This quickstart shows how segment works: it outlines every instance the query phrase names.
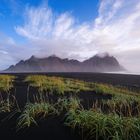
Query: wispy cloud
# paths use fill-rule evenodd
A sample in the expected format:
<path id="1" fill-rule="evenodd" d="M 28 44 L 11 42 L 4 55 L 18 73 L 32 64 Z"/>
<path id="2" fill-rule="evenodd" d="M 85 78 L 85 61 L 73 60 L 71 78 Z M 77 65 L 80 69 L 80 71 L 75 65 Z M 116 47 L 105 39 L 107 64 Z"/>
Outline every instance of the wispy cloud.
<path id="1" fill-rule="evenodd" d="M 25 25 L 22 27 L 16 27 L 16 31 L 21 35 L 28 38 L 29 39 L 42 39 L 48 37 L 48 36 L 51 32 L 53 19 L 53 15 L 51 9 L 45 5 L 43 5 L 37 8 L 33 7 L 28 7 L 26 8 L 24 16 L 25 20 Z"/>
<path id="2" fill-rule="evenodd" d="M 78 56 L 82 54 L 81 58 L 84 57 L 88 57 L 88 54 L 86 54 L 82 53 L 83 49 L 87 50 L 86 46 L 92 41 L 92 31 L 93 25 L 90 23 L 77 24 L 76 19 L 68 12 L 57 15 L 47 6 L 43 5 L 37 8 L 31 7 L 26 9 L 26 13 L 25 24 L 21 27 L 22 26 L 18 27 L 15 28 L 17 33 L 25 37 L 31 42 L 33 47 L 37 46 L 40 51 L 37 55 L 45 56 L 54 53 L 60 56 L 66 57 L 66 56 L 70 57 L 74 56 Z M 96 51 L 93 51 L 92 55 L 95 54 Z"/>
<path id="3" fill-rule="evenodd" d="M 138 55 L 140 52 L 140 29 L 139 31 L 140 23 L 140 4 L 139 0 L 128 1 L 126 0 L 101 0 L 100 3 L 98 13 L 98 17 L 91 22 L 79 23 L 77 19 L 71 13 L 66 11 L 65 13 L 57 14 L 46 4 L 43 4 L 38 7 L 26 7 L 24 15 L 24 19 L 25 21 L 23 25 L 15 27 L 16 32 L 20 35 L 24 37 L 28 40 L 26 47 L 22 46 L 18 50 L 24 48 L 25 53 L 23 55 L 24 58 L 28 58 L 29 54 L 34 54 L 41 57 L 53 54 L 63 57 L 67 57 L 74 58 L 81 60 L 94 55 L 94 54 L 102 52 L 108 52 L 111 54 L 116 56 L 124 66 L 126 66 L 128 69 L 140 71 L 140 56 Z"/>
<path id="4" fill-rule="evenodd" d="M 30 57 L 32 55 L 38 50 L 34 48 L 29 48 L 30 44 L 28 43 L 22 44 L 24 45 L 19 44 L 12 38 L 2 33 L 0 33 L 0 59 L 1 57 L 0 62 L 0 70 L 6 69 L 7 68 L 11 65 L 16 63 L 20 60 L 22 59 L 26 59 Z"/>

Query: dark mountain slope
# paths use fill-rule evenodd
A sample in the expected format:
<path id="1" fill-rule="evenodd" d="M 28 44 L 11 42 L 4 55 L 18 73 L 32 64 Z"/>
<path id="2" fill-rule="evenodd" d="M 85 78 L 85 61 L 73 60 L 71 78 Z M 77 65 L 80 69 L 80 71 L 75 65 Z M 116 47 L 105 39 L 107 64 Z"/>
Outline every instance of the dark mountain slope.
<path id="1" fill-rule="evenodd" d="M 72 59 L 70 60 L 66 58 L 67 59 L 62 59 L 54 55 L 44 58 L 38 58 L 34 56 L 33 56 L 27 60 L 24 61 L 22 60 L 18 63 L 15 65 L 10 66 L 9 68 L 4 71 L 11 72 L 108 72 L 119 71 L 123 71 L 124 69 L 119 63 L 116 58 L 107 54 L 108 55 L 106 55 L 102 57 L 98 55 L 96 55 L 82 62 Z"/>

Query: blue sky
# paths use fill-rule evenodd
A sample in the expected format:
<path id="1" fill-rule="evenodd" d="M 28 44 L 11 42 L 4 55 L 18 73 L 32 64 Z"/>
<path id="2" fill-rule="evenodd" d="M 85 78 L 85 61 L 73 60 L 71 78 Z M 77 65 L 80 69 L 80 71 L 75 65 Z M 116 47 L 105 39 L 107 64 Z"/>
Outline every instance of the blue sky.
<path id="1" fill-rule="evenodd" d="M 6 68 L 12 64 L 15 64 L 22 59 L 28 59 L 31 55 L 35 55 L 38 57 L 45 57 L 50 55 L 55 54 L 63 58 L 65 57 L 77 59 L 81 61 L 90 57 L 98 53 L 108 52 L 109 53 L 117 58 L 121 64 L 131 71 L 140 72 L 140 45 L 140 29 L 139 31 L 140 23 L 140 0 L 72 0 L 21 0 L 1 0 L 0 3 L 0 64 L 0 70 Z"/>
<path id="2" fill-rule="evenodd" d="M 99 0 L 87 0 L 89 1 L 85 0 L 50 0 L 49 3 L 50 7 L 51 7 L 55 10 L 60 13 L 67 11 L 71 11 L 75 17 L 76 17 L 82 22 L 86 21 L 90 20 L 89 21 L 93 20 L 94 17 L 95 19 L 98 14 L 98 12 Z"/>
<path id="3" fill-rule="evenodd" d="M 37 7 L 43 3 L 48 3 L 48 4 L 55 12 L 59 14 L 64 12 L 67 11 L 71 12 L 73 15 L 73 16 L 77 17 L 78 22 L 90 21 L 94 19 L 98 14 L 98 12 L 99 0 L 88 0 L 88 2 L 85 0 L 41 0 L 21 0 L 23 1 L 15 0 L 1 0 L 0 3 L 0 28 L 1 32 L 2 32 L 11 36 L 14 38 L 18 38 L 19 41 L 23 39 L 24 38 L 20 38 L 16 33 L 13 27 L 17 25 L 22 25 L 23 23 L 23 16 L 25 8 L 31 6 Z"/>

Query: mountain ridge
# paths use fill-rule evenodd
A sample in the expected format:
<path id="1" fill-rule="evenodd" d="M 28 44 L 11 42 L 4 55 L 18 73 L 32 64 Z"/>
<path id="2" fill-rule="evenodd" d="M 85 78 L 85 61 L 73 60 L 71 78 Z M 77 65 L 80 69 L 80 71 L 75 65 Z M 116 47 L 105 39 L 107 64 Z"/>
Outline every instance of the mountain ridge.
<path id="1" fill-rule="evenodd" d="M 100 56 L 98 54 L 94 56 L 81 62 L 75 59 L 61 58 L 55 55 L 50 55 L 52 56 L 41 58 L 39 58 L 33 55 L 28 59 L 19 61 L 17 64 L 13 65 L 12 65 L 7 69 L 4 71 L 9 72 L 106 72 L 121 71 L 125 70 L 119 63 L 117 59 L 113 56 L 111 56 L 108 54 Z"/>

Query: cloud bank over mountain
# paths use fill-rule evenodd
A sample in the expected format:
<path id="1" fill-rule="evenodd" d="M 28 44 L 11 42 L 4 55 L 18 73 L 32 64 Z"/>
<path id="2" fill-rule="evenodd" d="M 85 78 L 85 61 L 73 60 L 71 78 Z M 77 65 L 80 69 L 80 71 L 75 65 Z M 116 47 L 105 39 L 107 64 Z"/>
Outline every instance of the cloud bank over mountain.
<path id="1" fill-rule="evenodd" d="M 97 53 L 108 52 L 118 58 L 121 64 L 122 64 L 128 69 L 135 72 L 140 72 L 140 29 L 139 31 L 140 23 L 140 1 L 138 0 L 129 1 L 125 0 L 102 0 L 99 2 L 98 15 L 94 20 L 82 22 L 78 21 L 77 17 L 74 17 L 72 12 L 67 11 L 63 13 L 58 13 L 53 9 L 45 2 L 37 7 L 30 6 L 26 6 L 23 16 L 24 22 L 23 24 L 15 26 L 14 28 L 17 34 L 25 39 L 25 43 L 20 43 L 10 37 L 5 37 L 4 39 L 0 39 L 0 52 L 1 58 L 0 63 L 5 60 L 6 66 L 16 62 L 20 59 L 28 59 L 31 55 L 35 55 L 39 57 L 43 57 L 55 54 L 60 57 L 64 58 L 67 57 L 76 59 L 83 60 L 92 56 Z M 3 68 L 4 66 L 0 67 Z"/>

